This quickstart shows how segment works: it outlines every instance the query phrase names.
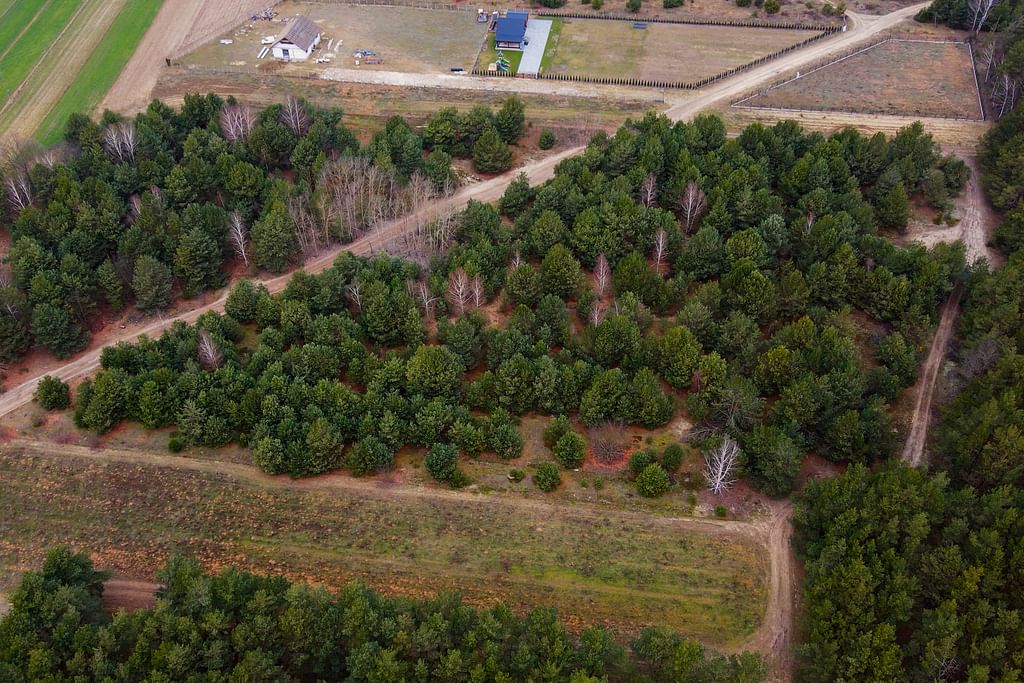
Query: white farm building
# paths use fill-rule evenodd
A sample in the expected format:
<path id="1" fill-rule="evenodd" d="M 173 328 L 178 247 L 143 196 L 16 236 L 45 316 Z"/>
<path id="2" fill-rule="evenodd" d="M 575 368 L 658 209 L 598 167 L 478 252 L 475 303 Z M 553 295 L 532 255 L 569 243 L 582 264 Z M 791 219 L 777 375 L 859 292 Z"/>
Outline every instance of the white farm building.
<path id="1" fill-rule="evenodd" d="M 291 61 L 300 61 L 308 59 L 313 51 L 321 42 L 321 31 L 317 25 L 305 17 L 299 16 L 294 19 L 280 39 L 272 46 L 272 54 L 275 59 Z"/>

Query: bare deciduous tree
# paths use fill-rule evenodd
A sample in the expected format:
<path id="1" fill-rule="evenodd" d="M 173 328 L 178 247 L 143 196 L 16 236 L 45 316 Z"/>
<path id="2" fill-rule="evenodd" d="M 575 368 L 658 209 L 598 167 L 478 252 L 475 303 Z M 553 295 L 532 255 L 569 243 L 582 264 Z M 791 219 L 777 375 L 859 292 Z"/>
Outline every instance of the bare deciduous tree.
<path id="1" fill-rule="evenodd" d="M 604 254 L 600 254 L 597 258 L 594 273 L 595 277 L 596 293 L 599 298 L 604 296 L 611 279 L 611 272 L 609 263 Z"/>
<path id="2" fill-rule="evenodd" d="M 486 305 L 486 296 L 484 286 L 480 275 L 475 275 L 470 281 L 469 287 L 470 289 L 472 307 L 479 308 Z"/>
<path id="3" fill-rule="evenodd" d="M 734 473 L 735 468 L 738 463 L 740 453 L 739 444 L 729 437 L 724 437 L 722 443 L 705 454 L 705 466 L 704 474 L 709 490 L 714 494 L 719 494 L 732 487 L 736 480 Z"/>
<path id="4" fill-rule="evenodd" d="M 409 293 L 417 302 L 422 309 L 425 316 L 429 318 L 433 313 L 434 305 L 437 301 L 437 297 L 433 296 L 428 283 L 424 280 L 408 280 L 407 287 Z"/>
<path id="5" fill-rule="evenodd" d="M 971 13 L 972 20 L 971 33 L 977 33 L 983 28 L 992 9 L 998 4 L 1000 0 L 968 0 L 968 7 Z"/>
<path id="6" fill-rule="evenodd" d="M 18 213 L 32 204 L 33 198 L 32 186 L 27 173 L 20 170 L 12 172 L 5 176 L 4 183 L 8 203 L 14 213 Z"/>
<path id="7" fill-rule="evenodd" d="M 244 104 L 226 105 L 221 109 L 220 118 L 221 132 L 226 140 L 233 143 L 244 140 L 248 137 L 256 123 L 256 115 L 252 108 Z"/>
<path id="8" fill-rule="evenodd" d="M 280 122 L 285 125 L 297 136 L 304 136 L 308 131 L 311 125 L 311 119 L 308 110 L 302 101 L 293 95 L 289 95 L 281 110 Z"/>
<path id="9" fill-rule="evenodd" d="M 650 208 L 654 206 L 657 200 L 657 178 L 653 173 L 649 173 L 642 182 L 640 188 L 640 201 L 645 207 Z"/>
<path id="10" fill-rule="evenodd" d="M 653 254 L 655 270 L 659 275 L 664 273 L 665 261 L 667 253 L 668 243 L 667 232 L 663 229 L 659 229 L 656 234 L 653 245 Z"/>
<path id="11" fill-rule="evenodd" d="M 341 157 L 324 165 L 317 181 L 318 212 L 324 224 L 324 231 L 337 241 L 347 241 L 379 227 L 385 222 L 401 215 L 407 210 L 409 199 L 391 173 L 383 171 L 365 157 Z"/>
<path id="12" fill-rule="evenodd" d="M 1020 96 L 1020 81 L 1016 78 L 1012 77 L 1009 73 L 1003 72 L 1000 78 L 996 78 L 992 91 L 991 98 L 996 112 L 997 118 L 1000 118 L 1013 109 L 1017 102 Z"/>
<path id="13" fill-rule="evenodd" d="M 465 314 L 470 297 L 470 280 L 465 272 L 462 268 L 458 268 L 450 273 L 449 277 L 447 293 L 447 300 L 459 317 Z"/>
<path id="14" fill-rule="evenodd" d="M 295 232 L 297 241 L 305 259 L 315 257 L 327 243 L 322 230 L 323 225 L 318 222 L 311 209 L 308 196 L 302 195 L 297 197 L 291 197 L 288 201 L 288 211 L 295 227 Z"/>
<path id="15" fill-rule="evenodd" d="M 249 265 L 249 234 L 248 229 L 242 216 L 238 211 L 234 211 L 229 215 L 228 226 L 228 235 L 229 241 L 235 254 L 243 263 L 247 268 Z"/>
<path id="16" fill-rule="evenodd" d="M 690 234 L 702 216 L 706 208 L 706 197 L 704 192 L 694 181 L 690 181 L 687 185 L 680 200 L 680 211 L 683 219 L 686 234 Z"/>
<path id="17" fill-rule="evenodd" d="M 599 301 L 593 304 L 590 310 L 588 318 L 591 325 L 597 327 L 604 319 L 606 311 Z"/>
<path id="18" fill-rule="evenodd" d="M 205 330 L 199 331 L 198 348 L 198 355 L 200 364 L 207 370 L 213 370 L 219 368 L 223 363 L 224 359 L 224 355 L 218 345 L 209 332 Z"/>
<path id="19" fill-rule="evenodd" d="M 514 270 L 520 267 L 524 262 L 521 255 L 520 250 L 517 248 L 514 253 L 512 259 L 510 263 L 510 269 Z"/>
<path id="20" fill-rule="evenodd" d="M 362 313 L 362 288 L 360 280 L 358 278 L 354 278 L 352 282 L 345 288 L 349 299 L 357 312 Z"/>
<path id="21" fill-rule="evenodd" d="M 102 135 L 102 145 L 109 158 L 118 163 L 134 163 L 137 146 L 136 130 L 133 122 L 129 120 L 112 123 L 105 128 Z"/>

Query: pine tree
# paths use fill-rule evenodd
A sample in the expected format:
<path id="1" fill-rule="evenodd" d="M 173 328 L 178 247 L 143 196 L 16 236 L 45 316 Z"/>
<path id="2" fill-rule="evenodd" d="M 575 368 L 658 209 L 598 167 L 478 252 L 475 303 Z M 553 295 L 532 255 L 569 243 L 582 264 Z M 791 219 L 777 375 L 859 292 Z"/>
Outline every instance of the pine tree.
<path id="1" fill-rule="evenodd" d="M 273 272 L 284 272 L 297 255 L 297 242 L 293 223 L 284 204 L 278 200 L 271 203 L 261 217 L 253 226 L 251 233 L 254 260 L 257 266 Z"/>
<path id="2" fill-rule="evenodd" d="M 502 140 L 508 144 L 515 144 L 522 135 L 525 123 L 524 106 L 518 97 L 513 96 L 506 99 L 502 107 L 495 116 L 495 126 Z"/>
<path id="3" fill-rule="evenodd" d="M 132 289 L 135 294 L 137 306 L 141 310 L 162 309 L 169 305 L 171 296 L 172 280 L 171 272 L 166 265 L 151 256 L 143 255 L 136 260 L 132 282 Z"/>
<path id="4" fill-rule="evenodd" d="M 220 286 L 225 278 L 220 268 L 222 260 L 220 249 L 215 241 L 200 228 L 193 228 L 182 237 L 175 254 L 174 265 L 175 273 L 182 283 L 182 293 L 185 298 L 192 298 L 205 289 Z"/>
<path id="5" fill-rule="evenodd" d="M 497 131 L 492 126 L 478 139 L 473 148 L 473 162 L 477 171 L 484 173 L 500 173 L 509 169 L 512 164 L 512 152 L 508 145 L 504 142 Z"/>

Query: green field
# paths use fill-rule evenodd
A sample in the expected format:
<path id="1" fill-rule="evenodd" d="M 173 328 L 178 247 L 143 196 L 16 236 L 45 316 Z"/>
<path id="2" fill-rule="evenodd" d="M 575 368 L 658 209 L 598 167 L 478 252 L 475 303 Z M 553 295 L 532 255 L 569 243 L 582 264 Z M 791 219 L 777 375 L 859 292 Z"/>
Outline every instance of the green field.
<path id="1" fill-rule="evenodd" d="M 81 4 L 81 0 L 69 0 L 55 3 L 51 0 L 19 0 L 0 20 L 0 54 L 0 101 L 6 100 L 22 81 L 70 19 Z"/>
<path id="2" fill-rule="evenodd" d="M 718 646 L 735 646 L 746 641 L 761 623 L 767 601 L 767 556 L 741 522 L 728 527 L 594 505 L 525 500 L 515 494 L 455 492 L 434 486 L 410 486 L 401 482 L 333 476 L 299 482 L 262 475 L 254 467 L 198 457 L 169 457 L 165 451 L 117 451 L 39 442 L 0 446 L 0 559 L 0 574 L 36 564 L 43 549 L 59 543 L 88 548 L 101 566 L 130 577 L 150 579 L 174 549 L 184 550 L 211 566 L 236 564 L 261 572 L 271 571 L 333 587 L 357 577 L 385 593 L 420 596 L 443 590 L 459 590 L 471 604 L 488 605 L 501 600 L 521 611 L 539 604 L 553 605 L 571 627 L 600 623 L 625 638 L 654 622 Z"/>
<path id="3" fill-rule="evenodd" d="M 96 107 L 113 84 L 132 55 L 162 4 L 163 0 L 133 0 L 124 7 L 90 56 L 74 81 L 38 128 L 36 137 L 44 143 L 51 143 L 59 139 L 65 122 L 70 115 L 77 112 L 90 113 Z"/>

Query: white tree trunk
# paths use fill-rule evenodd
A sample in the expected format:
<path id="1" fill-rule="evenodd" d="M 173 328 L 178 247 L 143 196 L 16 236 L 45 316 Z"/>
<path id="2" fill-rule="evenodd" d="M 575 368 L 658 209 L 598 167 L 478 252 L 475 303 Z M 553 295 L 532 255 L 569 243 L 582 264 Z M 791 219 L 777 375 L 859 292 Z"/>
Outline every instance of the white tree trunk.
<path id="1" fill-rule="evenodd" d="M 733 486 L 736 480 L 734 472 L 739 460 L 740 451 L 738 443 L 728 437 L 724 437 L 722 444 L 705 454 L 705 461 L 706 465 L 704 474 L 709 490 L 714 494 L 720 494 Z"/>

